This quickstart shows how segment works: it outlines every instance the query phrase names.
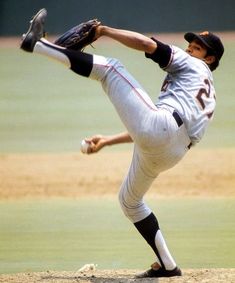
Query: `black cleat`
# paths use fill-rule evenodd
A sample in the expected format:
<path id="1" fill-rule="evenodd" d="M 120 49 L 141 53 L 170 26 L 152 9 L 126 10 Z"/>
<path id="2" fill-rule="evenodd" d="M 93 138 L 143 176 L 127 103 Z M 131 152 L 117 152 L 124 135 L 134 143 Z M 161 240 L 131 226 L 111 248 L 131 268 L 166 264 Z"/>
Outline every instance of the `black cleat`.
<path id="1" fill-rule="evenodd" d="M 30 22 L 30 26 L 26 34 L 23 34 L 21 43 L 20 48 L 28 52 L 33 52 L 34 47 L 37 41 L 45 35 L 44 28 L 45 19 L 47 15 L 47 10 L 44 8 L 43 8 L 34 16 Z"/>
<path id="2" fill-rule="evenodd" d="M 135 276 L 136 279 L 147 278 L 154 278 L 167 277 L 182 276 L 182 274 L 181 270 L 177 267 L 176 267 L 172 270 L 167 270 L 160 267 L 160 268 L 156 270 L 152 268 L 142 273 Z"/>

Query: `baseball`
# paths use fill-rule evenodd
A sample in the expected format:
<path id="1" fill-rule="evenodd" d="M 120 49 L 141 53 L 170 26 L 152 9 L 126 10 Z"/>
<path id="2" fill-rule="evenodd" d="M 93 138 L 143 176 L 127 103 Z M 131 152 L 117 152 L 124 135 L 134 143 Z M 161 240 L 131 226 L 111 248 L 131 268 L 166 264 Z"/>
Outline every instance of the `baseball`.
<path id="1" fill-rule="evenodd" d="M 86 154 L 87 152 L 88 154 L 88 150 L 90 146 L 90 143 L 89 143 L 84 140 L 82 140 L 81 143 L 81 147 L 80 148 L 82 153 Z"/>

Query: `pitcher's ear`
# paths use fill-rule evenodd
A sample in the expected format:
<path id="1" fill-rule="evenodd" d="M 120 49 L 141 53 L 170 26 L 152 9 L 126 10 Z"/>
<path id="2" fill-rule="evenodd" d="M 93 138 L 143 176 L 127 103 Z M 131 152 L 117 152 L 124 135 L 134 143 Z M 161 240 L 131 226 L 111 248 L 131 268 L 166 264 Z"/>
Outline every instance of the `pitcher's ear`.
<path id="1" fill-rule="evenodd" d="M 204 62 L 209 65 L 210 65 L 216 61 L 216 57 L 212 55 L 209 55 L 204 58 Z"/>

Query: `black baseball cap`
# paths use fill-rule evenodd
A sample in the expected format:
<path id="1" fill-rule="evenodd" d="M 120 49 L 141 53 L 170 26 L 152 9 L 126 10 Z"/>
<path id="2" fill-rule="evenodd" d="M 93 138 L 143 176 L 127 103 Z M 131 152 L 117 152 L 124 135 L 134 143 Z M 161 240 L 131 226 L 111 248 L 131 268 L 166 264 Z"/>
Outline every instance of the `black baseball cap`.
<path id="1" fill-rule="evenodd" d="M 209 50 L 211 50 L 218 60 L 218 62 L 221 58 L 224 52 L 224 47 L 219 37 L 212 33 L 207 31 L 205 31 L 199 34 L 189 32 L 184 35 L 185 40 L 189 42 L 189 43 L 196 39 L 203 43 Z"/>

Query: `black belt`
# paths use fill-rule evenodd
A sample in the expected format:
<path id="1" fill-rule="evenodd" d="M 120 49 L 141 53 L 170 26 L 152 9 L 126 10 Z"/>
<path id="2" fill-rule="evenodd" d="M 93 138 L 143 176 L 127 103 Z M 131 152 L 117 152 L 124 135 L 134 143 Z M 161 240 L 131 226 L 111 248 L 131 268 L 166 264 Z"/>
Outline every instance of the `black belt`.
<path id="1" fill-rule="evenodd" d="M 179 128 L 182 124 L 183 124 L 183 122 L 181 118 L 177 112 L 175 110 L 172 114 Z M 192 142 L 190 142 L 189 146 L 188 144 L 188 149 L 190 149 L 192 145 Z"/>
<path id="2" fill-rule="evenodd" d="M 179 128 L 183 123 L 183 122 L 181 118 L 177 112 L 175 110 L 172 114 L 174 118 L 175 119 L 178 126 Z"/>

